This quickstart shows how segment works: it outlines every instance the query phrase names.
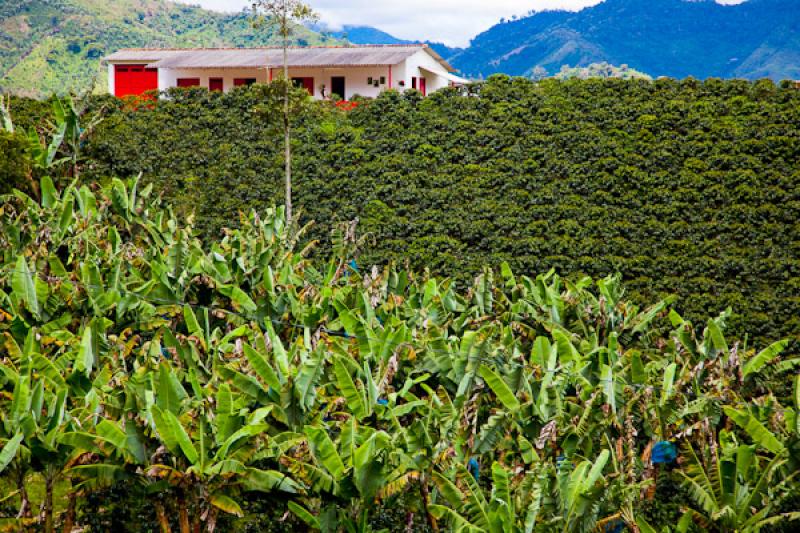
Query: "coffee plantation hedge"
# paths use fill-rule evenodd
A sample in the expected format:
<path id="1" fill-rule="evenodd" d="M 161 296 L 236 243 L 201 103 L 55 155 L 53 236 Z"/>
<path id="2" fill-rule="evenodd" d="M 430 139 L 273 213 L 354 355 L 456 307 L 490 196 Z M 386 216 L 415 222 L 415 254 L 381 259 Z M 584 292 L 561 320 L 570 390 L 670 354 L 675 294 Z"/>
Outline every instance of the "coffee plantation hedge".
<path id="1" fill-rule="evenodd" d="M 28 176 L 31 170 L 29 160 L 27 156 L 27 144 L 25 139 L 21 135 L 0 130 L 0 177 L 0 194 L 6 194 L 10 192 L 15 188 L 21 189 L 27 186 Z"/>
<path id="2" fill-rule="evenodd" d="M 449 89 L 425 98 L 414 92 L 403 95 L 389 92 L 345 115 L 324 105 L 304 105 L 295 118 L 295 203 L 302 208 L 304 221 L 316 221 L 310 235 L 327 244 L 334 222 L 360 218 L 359 231 L 370 236 L 359 262 L 366 264 L 396 261 L 468 281 L 485 266 L 507 261 L 516 271 L 537 272 L 554 268 L 564 275 L 623 273 L 630 297 L 645 303 L 677 291 L 682 312 L 695 319 L 732 307 L 731 331 L 763 342 L 800 333 L 800 129 L 800 92 L 768 81 L 676 80 L 639 81 L 607 80 L 534 81 L 498 76 L 463 93 Z M 271 111 L 278 97 L 269 87 L 257 87 L 224 95 L 198 91 L 176 92 L 150 109 L 136 110 L 118 104 L 92 138 L 85 175 L 98 179 L 142 173 L 183 213 L 196 212 L 200 229 L 209 237 L 238 221 L 238 212 L 279 202 L 282 194 L 280 142 Z"/>

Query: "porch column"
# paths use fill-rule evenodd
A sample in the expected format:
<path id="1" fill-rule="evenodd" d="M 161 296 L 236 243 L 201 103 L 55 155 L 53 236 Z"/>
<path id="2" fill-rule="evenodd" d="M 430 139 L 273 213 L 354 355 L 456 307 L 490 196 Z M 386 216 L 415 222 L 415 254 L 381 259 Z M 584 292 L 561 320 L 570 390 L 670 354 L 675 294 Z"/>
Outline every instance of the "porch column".
<path id="1" fill-rule="evenodd" d="M 115 66 L 109 62 L 107 66 L 108 78 L 108 91 L 110 95 L 114 96 L 116 95 L 115 78 Z"/>

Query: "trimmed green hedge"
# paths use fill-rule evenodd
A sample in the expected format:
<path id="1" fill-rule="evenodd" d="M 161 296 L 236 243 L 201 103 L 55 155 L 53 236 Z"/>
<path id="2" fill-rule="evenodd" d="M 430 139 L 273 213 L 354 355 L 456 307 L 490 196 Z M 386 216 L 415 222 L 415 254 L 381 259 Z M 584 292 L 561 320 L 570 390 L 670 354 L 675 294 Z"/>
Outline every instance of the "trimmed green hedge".
<path id="1" fill-rule="evenodd" d="M 448 89 L 424 99 L 417 93 L 388 93 L 346 115 L 321 105 L 306 105 L 295 120 L 295 204 L 302 206 L 304 219 L 317 221 L 310 235 L 327 243 L 333 223 L 360 217 L 360 230 L 373 236 L 360 263 L 399 261 L 466 280 L 484 266 L 507 260 L 517 272 L 541 272 L 553 267 L 563 274 L 586 273 L 596 277 L 622 271 L 634 300 L 651 301 L 675 290 L 680 294 L 678 309 L 692 318 L 705 317 L 729 306 L 735 310 L 732 327 L 738 336 L 746 331 L 763 342 L 800 331 L 800 92 L 768 82 L 673 80 L 644 81 L 582 80 L 533 82 L 500 76 L 470 89 L 469 97 Z M 202 91 L 177 92 L 151 110 L 113 112 L 99 129 L 88 149 L 92 159 L 85 173 L 98 178 L 144 172 L 182 211 L 196 210 L 200 227 L 209 235 L 238 222 L 237 212 L 282 201 L 281 141 L 276 126 L 276 92 L 266 86 L 221 95 Z"/>
<path id="2" fill-rule="evenodd" d="M 0 129 L 0 195 L 7 194 L 11 192 L 15 188 L 27 191 L 29 182 L 28 177 L 31 171 L 31 166 L 27 151 L 28 147 L 27 139 L 18 133 L 10 133 Z"/>

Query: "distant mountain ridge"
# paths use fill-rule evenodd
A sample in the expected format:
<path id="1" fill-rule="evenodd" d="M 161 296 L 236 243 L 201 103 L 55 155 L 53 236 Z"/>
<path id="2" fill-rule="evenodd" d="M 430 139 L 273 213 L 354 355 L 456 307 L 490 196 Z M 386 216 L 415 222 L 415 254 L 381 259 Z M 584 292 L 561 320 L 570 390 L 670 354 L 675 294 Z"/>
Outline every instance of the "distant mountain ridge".
<path id="1" fill-rule="evenodd" d="M 584 67 L 593 63 L 606 62 L 617 65 L 624 64 L 653 76 L 749 78 L 800 79 L 800 6 L 796 0 L 750 0 L 741 4 L 724 6 L 712 0 L 608 0 L 577 12 L 556 11 L 544 12 L 496 25 L 473 39 L 469 47 L 447 58 L 467 75 L 484 76 L 500 72 L 518 75 L 530 75 L 537 67 L 555 75 L 563 65 Z"/>
<path id="2" fill-rule="evenodd" d="M 460 48 L 450 47 L 440 42 L 428 41 L 403 40 L 379 29 L 370 26 L 346 25 L 340 29 L 331 31 L 329 30 L 322 32 L 338 39 L 345 40 L 353 44 L 410 44 L 423 43 L 428 45 L 443 57 L 451 57 L 463 50 Z M 321 28 L 313 28 L 318 30 Z"/>
<path id="3" fill-rule="evenodd" d="M 550 75 L 559 74 L 562 66 L 585 67 L 600 63 L 624 65 L 653 76 L 747 78 L 800 79 L 800 0 L 752 0 L 736 5 L 721 5 L 712 0 L 606 0 L 599 4 L 576 12 L 562 11 L 545 11 L 497 24 L 474 38 L 466 48 L 438 48 L 441 54 L 465 75 L 480 78 L 496 73 L 531 76 L 546 72 Z M 380 30 L 370 34 L 369 28 L 357 27 L 357 31 L 350 30 L 357 39 L 380 38 Z"/>

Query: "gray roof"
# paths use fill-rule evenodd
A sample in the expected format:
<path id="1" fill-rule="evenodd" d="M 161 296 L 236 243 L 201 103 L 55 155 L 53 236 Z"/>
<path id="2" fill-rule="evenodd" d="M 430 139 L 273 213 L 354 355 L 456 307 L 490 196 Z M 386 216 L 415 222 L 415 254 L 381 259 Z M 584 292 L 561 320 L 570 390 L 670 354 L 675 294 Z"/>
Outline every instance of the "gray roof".
<path id="1" fill-rule="evenodd" d="M 138 61 L 147 62 L 150 68 L 180 69 L 243 68 L 275 68 L 283 65 L 283 51 L 279 48 L 264 48 L 192 49 L 131 49 L 121 50 L 105 58 L 107 62 L 125 62 Z M 288 65 L 295 68 L 306 67 L 385 66 L 397 64 L 424 49 L 435 58 L 449 73 L 455 70 L 436 53 L 425 45 L 364 45 L 343 47 L 297 47 L 288 49 Z"/>
<path id="2" fill-rule="evenodd" d="M 183 50 L 169 49 L 122 49 L 104 58 L 104 61 L 113 63 L 116 62 L 131 62 L 150 63 L 183 53 Z"/>
<path id="3" fill-rule="evenodd" d="M 154 68 L 177 69 L 232 68 L 259 68 L 264 69 L 269 66 L 267 59 L 269 53 L 268 49 L 197 49 L 183 51 L 151 63 L 149 67 Z"/>

